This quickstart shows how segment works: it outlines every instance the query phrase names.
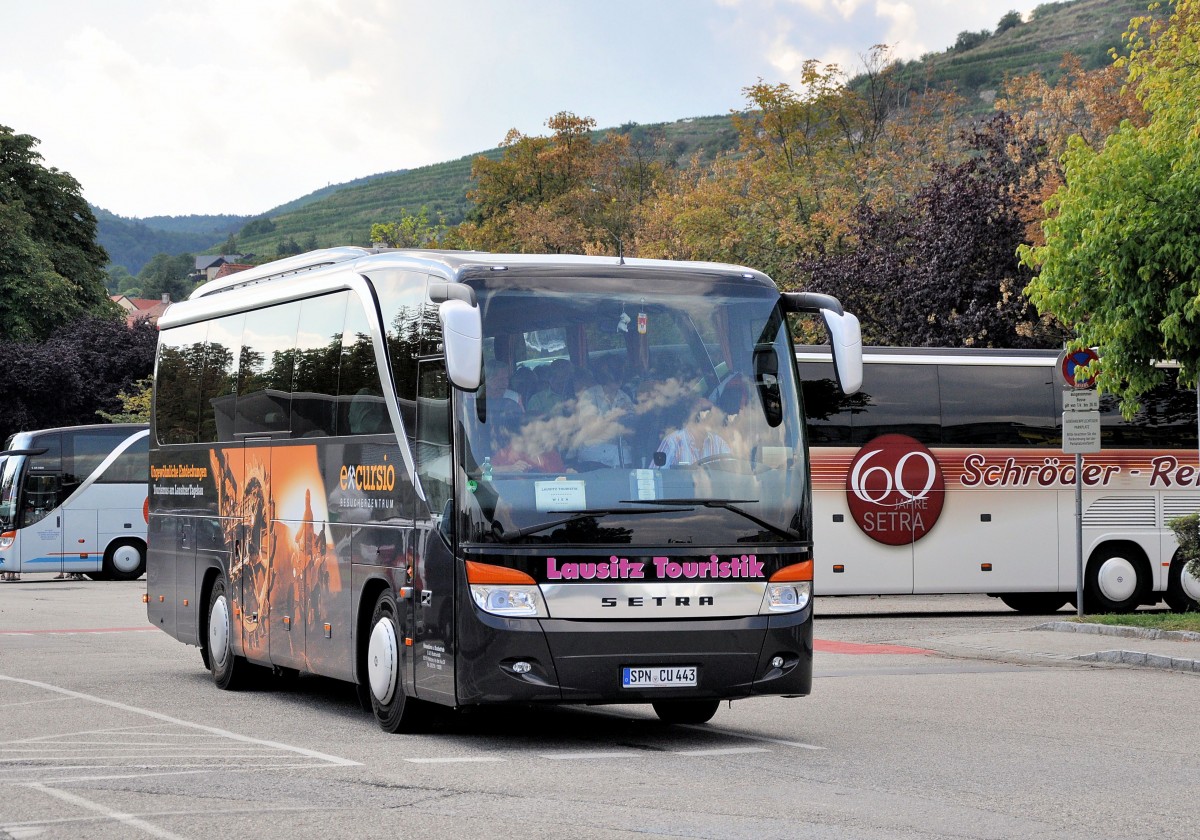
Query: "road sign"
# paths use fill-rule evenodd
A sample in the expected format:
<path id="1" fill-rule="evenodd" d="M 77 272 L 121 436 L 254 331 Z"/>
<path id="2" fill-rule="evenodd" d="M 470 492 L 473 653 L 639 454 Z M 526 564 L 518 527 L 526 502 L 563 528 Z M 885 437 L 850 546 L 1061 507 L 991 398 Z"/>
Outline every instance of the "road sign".
<path id="1" fill-rule="evenodd" d="M 1099 410 L 1099 395 L 1096 391 L 1088 389 L 1075 389 L 1063 391 L 1063 412 L 1094 412 Z"/>
<path id="2" fill-rule="evenodd" d="M 1100 440 L 1100 420 L 1098 411 L 1064 411 L 1062 417 L 1062 451 L 1068 454 L 1087 454 L 1101 451 Z"/>
<path id="3" fill-rule="evenodd" d="M 1063 380 L 1070 388 L 1089 388 L 1094 387 L 1098 369 L 1099 355 L 1089 347 L 1081 350 L 1069 351 L 1063 351 L 1058 358 L 1058 370 Z M 1076 380 L 1076 368 L 1088 367 L 1091 375 L 1082 380 Z"/>

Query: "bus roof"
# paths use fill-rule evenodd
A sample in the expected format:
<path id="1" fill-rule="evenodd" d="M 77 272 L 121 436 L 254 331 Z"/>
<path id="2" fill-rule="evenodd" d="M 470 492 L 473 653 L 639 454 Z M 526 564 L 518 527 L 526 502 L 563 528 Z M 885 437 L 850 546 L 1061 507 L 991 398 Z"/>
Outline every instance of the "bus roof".
<path id="1" fill-rule="evenodd" d="M 473 251 L 341 247 L 315 251 L 271 262 L 203 284 L 192 293 L 187 300 L 195 300 L 223 292 L 335 268 L 351 268 L 356 274 L 387 268 L 423 270 L 457 283 L 479 273 L 515 269 L 546 271 L 567 271 L 600 277 L 615 270 L 638 268 L 662 272 L 681 272 L 725 275 L 765 285 L 775 285 L 764 273 L 742 266 L 710 262 L 691 262 L 603 256 L 520 254 L 502 254 Z"/>
<path id="2" fill-rule="evenodd" d="M 1045 349 L 966 348 L 896 347 L 892 346 L 863 346 L 863 364 L 953 364 L 986 366 L 993 365 L 1053 366 L 1061 350 Z M 799 359 L 828 359 L 831 351 L 827 345 L 796 346 L 796 354 Z"/>

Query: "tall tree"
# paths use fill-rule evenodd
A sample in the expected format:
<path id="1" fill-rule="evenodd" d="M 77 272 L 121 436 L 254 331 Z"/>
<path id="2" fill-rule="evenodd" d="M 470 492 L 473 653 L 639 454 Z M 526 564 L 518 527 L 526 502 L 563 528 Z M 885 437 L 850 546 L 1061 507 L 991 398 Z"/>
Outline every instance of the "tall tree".
<path id="1" fill-rule="evenodd" d="M 43 166 L 41 156 L 35 149 L 39 140 L 29 135 L 17 134 L 10 128 L 0 125 L 0 307 L 6 314 L 0 325 L 0 340 L 36 340 L 46 337 L 57 325 L 90 311 L 103 311 L 109 304 L 105 287 L 107 256 L 96 240 L 96 219 L 83 198 L 79 183 L 65 172 Z"/>
<path id="2" fill-rule="evenodd" d="M 1200 365 L 1200 132 L 1200 0 L 1174 0 L 1169 22 L 1135 19 L 1127 35 L 1130 53 L 1118 61 L 1150 118 L 1144 126 L 1126 120 L 1098 151 L 1080 139 L 1073 139 L 1064 157 L 1065 183 L 1048 203 L 1044 246 L 1022 248 L 1022 259 L 1040 273 L 1029 285 L 1029 296 L 1042 312 L 1052 314 L 1076 331 L 1079 345 L 1098 347 L 1101 354 L 1100 387 L 1120 394 L 1124 411 L 1135 412 L 1138 396 L 1165 379 L 1168 373 L 1153 366 L 1154 360 L 1173 359 L 1180 363 L 1180 380 L 1194 385 Z"/>
<path id="3" fill-rule="evenodd" d="M 1064 173 L 1062 161 L 1070 140 L 1075 137 L 1095 151 L 1099 151 L 1107 139 L 1125 121 L 1144 126 L 1147 119 L 1145 110 L 1131 88 L 1126 85 L 1124 71 L 1114 64 L 1088 71 L 1075 55 L 1067 54 L 1060 65 L 1061 76 L 1052 84 L 1037 72 L 1007 80 L 1001 95 L 996 101 L 996 110 L 1013 115 L 1020 143 L 1042 145 L 1046 152 L 1032 160 L 1029 170 L 1022 175 L 1018 192 L 1023 199 L 1028 241 L 1032 244 L 1043 244 L 1041 225 L 1045 218 L 1044 203 L 1063 185 Z"/>
<path id="4" fill-rule="evenodd" d="M 684 259 L 715 259 L 752 265 L 789 284 L 789 273 L 801 258 L 825 248 L 836 248 L 861 203 L 879 211 L 910 198 L 932 172 L 932 162 L 950 154 L 954 97 L 934 92 L 910 99 L 885 48 L 878 46 L 865 57 L 863 71 L 852 84 L 839 66 L 805 62 L 802 88 L 760 82 L 745 89 L 749 108 L 734 119 L 740 138 L 740 149 L 709 166 L 699 160 L 674 179 L 650 212 L 645 255 Z"/>
<path id="5" fill-rule="evenodd" d="M 154 256 L 143 268 L 138 277 L 142 295 L 148 298 L 159 298 L 164 294 L 169 294 L 172 300 L 182 300 L 191 292 L 192 286 L 189 276 L 195 265 L 194 257 L 190 254 L 170 255 L 161 253 Z"/>
<path id="6" fill-rule="evenodd" d="M 1010 118 L 997 114 L 966 141 L 973 155 L 957 166 L 940 165 L 929 183 L 901 205 L 881 210 L 861 203 L 851 234 L 838 248 L 801 261 L 801 270 L 811 278 L 810 288 L 834 294 L 862 319 L 864 336 L 872 343 L 900 345 L 1006 347 L 1055 346 L 1063 337 L 1054 325 L 1038 318 L 1022 293 L 1032 274 L 1018 263 L 1017 248 L 1024 240 L 1024 226 L 1017 183 L 1044 149 L 1034 142 L 1021 143 Z"/>
<path id="7" fill-rule="evenodd" d="M 17 430 L 97 422 L 99 411 L 116 412 L 123 408 L 119 393 L 136 390 L 136 383 L 152 374 L 158 331 L 144 319 L 129 328 L 123 319 L 95 316 L 87 316 L 63 326 L 46 342 L 0 342 L 0 357 L 4 358 L 9 375 L 6 379 L 6 398 L 0 402 L 0 441 Z"/>
<path id="8" fill-rule="evenodd" d="M 470 197 L 477 203 L 473 219 L 449 233 L 450 241 L 487 249 L 544 252 L 635 253 L 641 208 L 653 196 L 661 181 L 664 166 L 646 155 L 643 147 L 633 143 L 627 133 L 611 132 L 598 141 L 592 138 L 595 120 L 562 111 L 547 120 L 552 136 L 531 137 L 511 130 L 502 145 L 505 150 L 500 160 L 477 157 L 472 169 L 477 185 Z"/>

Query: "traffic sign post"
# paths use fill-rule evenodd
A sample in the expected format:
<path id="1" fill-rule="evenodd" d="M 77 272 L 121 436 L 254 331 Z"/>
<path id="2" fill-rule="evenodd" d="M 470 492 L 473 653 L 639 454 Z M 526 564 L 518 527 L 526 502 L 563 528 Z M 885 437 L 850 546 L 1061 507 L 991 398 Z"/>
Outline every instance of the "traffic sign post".
<path id="1" fill-rule="evenodd" d="M 1095 350 L 1087 348 L 1080 350 L 1064 350 L 1058 357 L 1057 368 L 1065 384 L 1071 388 L 1094 388 L 1099 366 L 1099 357 Z M 1087 367 L 1089 375 L 1081 379 L 1078 373 L 1079 369 Z"/>
<path id="2" fill-rule="evenodd" d="M 1096 351 L 1089 349 L 1062 352 L 1058 359 L 1057 368 L 1067 389 L 1063 391 L 1062 436 L 1062 449 L 1064 454 L 1075 454 L 1076 561 L 1077 580 L 1076 593 L 1077 616 L 1082 617 L 1084 613 L 1083 592 L 1082 474 L 1083 470 L 1083 454 L 1101 451 L 1100 438 L 1099 395 L 1093 390 L 1099 367 L 1099 358 Z M 1080 368 L 1088 368 L 1087 377 L 1079 377 Z"/>

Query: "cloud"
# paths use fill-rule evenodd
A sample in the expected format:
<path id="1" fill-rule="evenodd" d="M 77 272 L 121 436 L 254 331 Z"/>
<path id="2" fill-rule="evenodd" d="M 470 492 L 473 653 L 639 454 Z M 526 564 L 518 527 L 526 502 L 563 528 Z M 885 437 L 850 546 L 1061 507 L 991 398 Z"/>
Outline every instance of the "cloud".
<path id="1" fill-rule="evenodd" d="M 435 4 L 407 0 L 210 0 L 201 4 L 161 0 L 42 0 L 6 9 L 0 33 L 0 122 L 41 139 L 46 164 L 68 171 L 80 181 L 89 200 L 123 215 L 262 212 L 325 185 L 380 172 L 447 161 L 497 145 L 510 127 L 532 134 L 545 133 L 545 120 L 560 109 L 595 118 L 601 126 L 720 114 L 746 105 L 742 90 L 759 79 L 797 85 L 806 59 L 838 64 L 851 76 L 872 44 L 889 42 L 903 58 L 951 45 L 958 31 L 992 26 L 1009 7 L 1027 11 L 1035 0 L 734 0 L 557 0 L 547 3 L 458 0 Z"/>

